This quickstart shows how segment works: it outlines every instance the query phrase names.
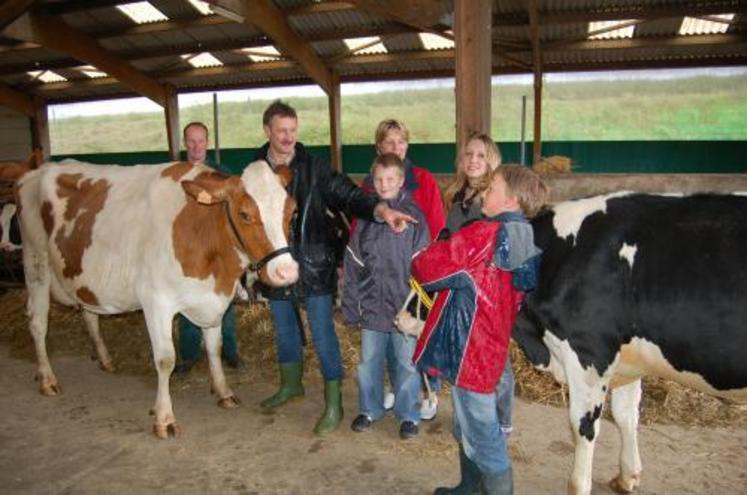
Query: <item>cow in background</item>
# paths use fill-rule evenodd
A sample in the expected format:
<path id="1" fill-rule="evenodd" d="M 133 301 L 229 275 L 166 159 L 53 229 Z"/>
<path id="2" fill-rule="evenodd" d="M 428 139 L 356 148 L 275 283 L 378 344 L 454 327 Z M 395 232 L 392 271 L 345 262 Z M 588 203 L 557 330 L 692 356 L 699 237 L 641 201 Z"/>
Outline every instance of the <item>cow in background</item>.
<path id="1" fill-rule="evenodd" d="M 5 203 L 0 209 L 0 251 L 9 252 L 15 251 L 21 248 L 21 242 L 20 233 L 16 213 L 17 209 L 15 203 Z"/>
<path id="2" fill-rule="evenodd" d="M 25 161 L 12 160 L 0 161 L 0 203 L 12 202 L 15 200 L 13 190 L 15 185 L 22 176 L 29 171 L 38 168 L 44 161 L 43 150 L 37 147 L 32 153 L 29 158 Z"/>
<path id="3" fill-rule="evenodd" d="M 110 367 L 110 359 L 98 329 L 98 315 L 119 313 L 143 309 L 158 377 L 154 431 L 161 439 L 181 432 L 174 414 L 169 391 L 169 378 L 175 363 L 171 319 L 178 311 L 203 329 L 213 388 L 222 407 L 235 407 L 238 402 L 226 382 L 220 359 L 221 319 L 237 288 L 240 277 L 252 260 L 263 282 L 275 286 L 287 286 L 298 279 L 298 266 L 288 253 L 287 230 L 296 205 L 283 188 L 291 178 L 286 166 L 277 175 L 263 163 L 250 164 L 239 177 L 222 175 L 203 165 L 181 163 L 120 167 L 68 161 L 59 164 L 51 163 L 23 175 L 17 187 L 31 333 L 35 341 L 38 363 L 37 377 L 43 395 L 56 395 L 60 389 L 47 357 L 46 338 L 50 297 L 66 305 L 82 308 L 85 321 L 103 367 Z"/>
<path id="4" fill-rule="evenodd" d="M 529 293 L 516 321 L 513 336 L 534 365 L 552 372 L 557 381 L 568 384 L 570 418 L 575 445 L 575 459 L 568 492 L 575 494 L 591 493 L 593 446 L 599 433 L 601 412 L 607 392 L 611 389 L 611 411 L 621 435 L 620 472 L 610 485 L 619 492 L 631 492 L 639 486 L 642 468 L 636 436 L 641 395 L 641 377 L 650 375 L 672 380 L 710 394 L 740 401 L 747 400 L 747 272 L 747 202 L 745 195 L 696 195 L 685 197 L 646 195 L 625 192 L 561 203 L 532 220 L 536 244 L 544 250 L 537 289 Z"/>

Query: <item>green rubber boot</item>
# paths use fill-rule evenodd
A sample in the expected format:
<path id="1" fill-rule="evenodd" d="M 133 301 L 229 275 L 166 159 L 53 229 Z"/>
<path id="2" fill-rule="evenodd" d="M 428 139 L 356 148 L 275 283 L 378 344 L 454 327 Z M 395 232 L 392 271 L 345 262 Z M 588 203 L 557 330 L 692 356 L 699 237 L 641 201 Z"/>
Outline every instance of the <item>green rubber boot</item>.
<path id="1" fill-rule="evenodd" d="M 261 407 L 265 409 L 273 409 L 281 405 L 294 398 L 302 397 L 305 394 L 302 382 L 303 370 L 302 362 L 291 362 L 289 363 L 280 363 L 280 388 L 275 394 L 260 403 Z"/>
<path id="2" fill-rule="evenodd" d="M 513 489 L 512 468 L 509 467 L 509 469 L 499 475 L 493 475 L 483 474 L 481 488 L 481 495 L 513 495 Z"/>
<path id="3" fill-rule="evenodd" d="M 482 476 L 478 466 L 466 456 L 461 443 L 459 445 L 459 451 L 461 478 L 459 484 L 451 488 L 439 487 L 434 491 L 434 495 L 479 495 L 481 492 L 481 480 Z"/>
<path id="4" fill-rule="evenodd" d="M 337 429 L 343 418 L 343 411 L 341 393 L 341 380 L 338 379 L 325 382 L 325 409 L 322 415 L 315 425 L 314 432 L 319 435 L 324 435 Z"/>

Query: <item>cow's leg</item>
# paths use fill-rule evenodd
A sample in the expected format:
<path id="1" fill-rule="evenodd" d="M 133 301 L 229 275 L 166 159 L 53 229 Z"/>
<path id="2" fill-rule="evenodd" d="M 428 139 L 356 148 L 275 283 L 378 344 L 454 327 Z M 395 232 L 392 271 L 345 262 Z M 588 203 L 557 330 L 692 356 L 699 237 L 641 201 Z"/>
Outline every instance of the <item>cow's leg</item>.
<path id="1" fill-rule="evenodd" d="M 34 341 L 37 358 L 37 372 L 35 378 L 39 383 L 40 392 L 44 395 L 51 396 L 57 395 L 61 390 L 50 364 L 46 346 L 46 337 L 48 329 L 48 316 L 50 305 L 50 282 L 51 276 L 46 256 L 39 255 L 30 247 L 24 250 L 24 270 L 28 294 L 27 309 L 27 314 L 29 318 L 29 329 Z"/>
<path id="2" fill-rule="evenodd" d="M 239 401 L 228 386 L 222 366 L 221 357 L 222 335 L 220 326 L 203 329 L 203 337 L 210 370 L 212 390 L 218 395 L 218 406 L 225 408 L 234 408 L 239 405 Z"/>
<path id="3" fill-rule="evenodd" d="M 155 366 L 158 376 L 158 386 L 155 404 L 152 412 L 155 416 L 154 433 L 157 437 L 164 439 L 170 436 L 178 436 L 181 432 L 181 428 L 176 421 L 169 390 L 169 379 L 175 365 L 176 358 L 172 335 L 172 323 L 174 312 L 163 309 L 144 305 L 143 309 L 152 347 Z"/>
<path id="4" fill-rule="evenodd" d="M 568 489 L 569 493 L 575 495 L 587 495 L 591 492 L 592 478 L 592 465 L 595 442 L 600 430 L 600 419 L 609 380 L 605 380 L 597 374 L 594 368 L 583 369 L 576 359 L 574 364 L 566 365 L 565 373 L 568 379 L 570 402 L 569 407 L 571 427 L 575 445 L 574 465 Z M 564 361 L 568 363 L 570 359 Z"/>
<path id="5" fill-rule="evenodd" d="M 620 472 L 617 477 L 610 481 L 610 487 L 620 493 L 629 493 L 633 491 L 639 486 L 642 467 L 637 440 L 637 430 L 639 419 L 639 406 L 641 398 L 641 380 L 639 379 L 611 391 L 611 410 L 621 435 Z"/>
<path id="6" fill-rule="evenodd" d="M 99 318 L 97 314 L 84 310 L 83 313 L 83 317 L 93 346 L 95 350 L 97 360 L 98 360 L 100 368 L 109 372 L 113 372 L 114 369 L 110 355 L 101 335 L 99 325 Z"/>

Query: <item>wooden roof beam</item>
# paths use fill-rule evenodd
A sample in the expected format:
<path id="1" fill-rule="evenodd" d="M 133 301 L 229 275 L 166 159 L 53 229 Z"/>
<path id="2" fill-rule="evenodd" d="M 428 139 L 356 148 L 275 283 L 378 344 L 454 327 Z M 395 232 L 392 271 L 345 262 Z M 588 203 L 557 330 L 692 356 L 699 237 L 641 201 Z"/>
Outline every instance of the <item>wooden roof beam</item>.
<path id="1" fill-rule="evenodd" d="M 225 0 L 216 0 L 214 4 L 229 10 L 243 17 L 245 23 L 251 24 L 265 33 L 272 40 L 281 53 L 295 60 L 328 95 L 332 93 L 334 82 L 333 75 L 309 44 L 295 32 L 286 20 L 283 11 L 277 8 L 271 0 L 245 0 L 240 2 Z"/>
<path id="2" fill-rule="evenodd" d="M 58 18 L 54 18 L 44 14 L 33 13 L 28 16 L 28 22 L 20 23 L 15 33 L 23 35 L 26 30 L 32 41 L 53 50 L 59 51 L 92 65 L 114 77 L 140 94 L 149 98 L 162 106 L 166 103 L 166 91 L 160 83 L 134 68 L 126 61 L 104 49 L 92 38 L 70 27 Z"/>
<path id="3" fill-rule="evenodd" d="M 0 6 L 0 31 L 13 22 L 30 8 L 33 0 L 4 0 Z"/>
<path id="4" fill-rule="evenodd" d="M 0 85 L 0 104 L 13 110 L 29 117 L 35 117 L 35 107 L 33 98 L 23 93 L 3 85 Z"/>
<path id="5" fill-rule="evenodd" d="M 445 35 L 444 31 L 434 28 L 448 12 L 444 11 L 442 4 L 437 0 L 412 0 L 405 2 L 398 0 L 351 0 L 351 2 L 360 9 L 372 14 L 410 26 L 420 31 L 433 33 L 448 37 L 453 40 L 453 36 Z"/>

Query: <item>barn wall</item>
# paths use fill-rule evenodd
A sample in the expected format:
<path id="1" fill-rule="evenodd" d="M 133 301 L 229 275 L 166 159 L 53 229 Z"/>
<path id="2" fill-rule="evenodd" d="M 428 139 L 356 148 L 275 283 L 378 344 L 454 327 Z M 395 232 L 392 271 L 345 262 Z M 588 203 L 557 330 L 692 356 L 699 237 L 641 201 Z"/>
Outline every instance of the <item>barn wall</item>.
<path id="1" fill-rule="evenodd" d="M 28 117 L 20 113 L 11 110 L 5 107 L 0 106 L 0 160 L 24 160 L 28 158 L 32 150 L 31 131 Z"/>
<path id="2" fill-rule="evenodd" d="M 596 141 L 592 142 L 551 142 L 543 144 L 543 156 L 560 155 L 571 157 L 575 173 L 747 173 L 747 141 Z M 435 173 L 453 173 L 456 153 L 454 143 L 442 143 L 420 144 L 410 144 L 408 155 L 415 163 L 425 166 Z M 159 163 L 168 161 L 168 153 L 158 152 L 117 153 L 78 155 L 65 155 L 89 162 L 126 164 L 147 163 Z M 366 145 L 343 145 L 343 169 L 348 174 L 367 173 L 374 158 L 374 146 Z M 252 160 L 256 149 L 221 149 L 222 163 L 237 172 Z M 499 143 L 504 163 L 520 161 L 520 144 L 514 143 Z M 309 146 L 310 151 L 328 159 L 330 149 L 326 146 Z M 531 152 L 531 143 L 527 143 L 527 150 Z"/>

